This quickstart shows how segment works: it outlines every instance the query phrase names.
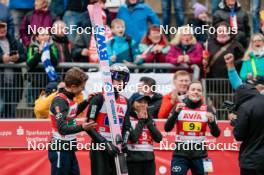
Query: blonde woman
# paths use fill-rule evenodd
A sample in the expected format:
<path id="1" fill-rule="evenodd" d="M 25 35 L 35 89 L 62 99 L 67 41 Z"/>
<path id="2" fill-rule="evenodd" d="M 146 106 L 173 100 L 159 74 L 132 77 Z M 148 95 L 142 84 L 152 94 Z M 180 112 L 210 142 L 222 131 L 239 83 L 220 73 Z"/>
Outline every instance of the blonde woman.
<path id="1" fill-rule="evenodd" d="M 264 38 L 262 34 L 258 33 L 259 34 L 254 34 L 251 38 L 250 45 L 244 57 L 242 67 L 240 72 L 240 76 L 243 81 L 249 80 L 253 80 L 257 78 L 257 77 L 261 77 L 264 76 Z"/>
<path id="2" fill-rule="evenodd" d="M 193 34 L 193 29 L 189 26 L 188 25 L 180 27 L 175 37 L 171 42 L 171 44 L 170 49 L 166 58 L 166 62 L 176 65 L 184 64 L 191 65 L 195 64 L 200 66 L 202 63 L 202 52 L 203 50 L 202 45 L 197 42 Z"/>

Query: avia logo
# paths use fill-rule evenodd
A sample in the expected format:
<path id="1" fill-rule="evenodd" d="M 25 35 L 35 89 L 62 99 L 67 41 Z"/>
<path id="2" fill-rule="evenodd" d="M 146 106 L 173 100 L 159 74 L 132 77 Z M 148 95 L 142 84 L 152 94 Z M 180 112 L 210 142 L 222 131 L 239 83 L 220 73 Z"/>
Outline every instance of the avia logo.
<path id="1" fill-rule="evenodd" d="M 199 120 L 202 120 L 202 118 L 200 114 L 196 112 L 194 113 L 184 113 L 183 119 Z"/>
<path id="2" fill-rule="evenodd" d="M 124 115 L 125 114 L 124 110 L 121 106 L 117 105 L 117 111 L 118 115 Z"/>

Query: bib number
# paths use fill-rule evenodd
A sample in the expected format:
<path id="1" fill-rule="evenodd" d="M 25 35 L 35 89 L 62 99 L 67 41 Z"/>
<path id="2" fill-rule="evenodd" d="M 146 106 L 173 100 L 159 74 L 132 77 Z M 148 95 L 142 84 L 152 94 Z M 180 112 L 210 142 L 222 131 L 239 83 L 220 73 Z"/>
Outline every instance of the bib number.
<path id="1" fill-rule="evenodd" d="M 201 123 L 199 122 L 183 122 L 183 129 L 184 131 L 188 131 L 189 132 L 190 131 L 197 132 L 201 131 Z"/>

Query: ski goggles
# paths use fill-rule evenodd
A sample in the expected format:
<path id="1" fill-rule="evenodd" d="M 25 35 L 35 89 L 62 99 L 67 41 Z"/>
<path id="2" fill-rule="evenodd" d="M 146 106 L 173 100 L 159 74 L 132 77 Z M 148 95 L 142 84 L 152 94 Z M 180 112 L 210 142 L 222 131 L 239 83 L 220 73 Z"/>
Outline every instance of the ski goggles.
<path id="1" fill-rule="evenodd" d="M 121 80 L 125 82 L 128 82 L 130 77 L 128 73 L 124 72 L 113 71 L 112 73 L 111 71 L 111 75 L 113 80 L 117 80 L 120 81 Z"/>

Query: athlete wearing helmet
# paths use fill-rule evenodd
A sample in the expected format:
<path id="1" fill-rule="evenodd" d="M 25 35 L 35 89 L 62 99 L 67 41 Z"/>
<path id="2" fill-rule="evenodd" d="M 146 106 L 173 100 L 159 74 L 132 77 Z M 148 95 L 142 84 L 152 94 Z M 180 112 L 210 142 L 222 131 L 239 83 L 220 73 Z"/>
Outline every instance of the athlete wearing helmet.
<path id="1" fill-rule="evenodd" d="M 118 148 L 112 144 L 112 139 L 110 131 L 107 113 L 106 106 L 103 94 L 103 92 L 96 95 L 91 99 L 87 114 L 87 121 L 95 121 L 97 124 L 96 128 L 91 130 L 87 133 L 92 137 L 92 143 L 98 144 L 99 143 L 105 143 L 105 150 L 96 150 L 92 148 L 90 152 L 91 166 L 91 175 L 115 175 L 116 171 L 114 158 L 119 152 Z M 117 114 L 119 118 L 120 123 L 120 127 L 122 127 L 125 114 L 127 110 L 127 99 L 119 93 L 125 86 L 129 80 L 129 70 L 126 66 L 119 64 L 113 64 L 110 69 L 112 78 L 112 82 L 114 89 L 115 98 L 117 107 Z"/>

